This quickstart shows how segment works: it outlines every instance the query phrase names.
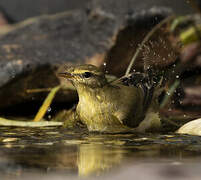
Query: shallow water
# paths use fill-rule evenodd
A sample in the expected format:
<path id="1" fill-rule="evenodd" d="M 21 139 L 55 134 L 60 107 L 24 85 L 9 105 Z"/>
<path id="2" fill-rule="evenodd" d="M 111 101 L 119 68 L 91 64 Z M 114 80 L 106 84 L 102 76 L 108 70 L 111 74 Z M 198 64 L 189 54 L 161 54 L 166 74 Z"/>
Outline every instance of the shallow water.
<path id="1" fill-rule="evenodd" d="M 71 131 L 52 127 L 40 128 L 16 128 L 0 127 L 0 176 L 8 179 L 17 178 L 22 179 L 27 177 L 35 179 L 61 179 L 81 177 L 87 176 L 91 178 L 95 176 L 118 179 L 122 175 L 135 174 L 135 177 L 141 176 L 145 176 L 147 172 L 151 171 L 156 180 L 158 175 L 163 176 L 171 176 L 181 178 L 184 176 L 189 177 L 201 174 L 200 170 L 201 166 L 200 162 L 201 158 L 201 137 L 193 136 L 171 134 L 167 135 L 151 134 L 142 134 L 138 135 L 132 134 L 94 134 L 86 132 Z M 149 174 L 149 178 L 153 177 Z"/>

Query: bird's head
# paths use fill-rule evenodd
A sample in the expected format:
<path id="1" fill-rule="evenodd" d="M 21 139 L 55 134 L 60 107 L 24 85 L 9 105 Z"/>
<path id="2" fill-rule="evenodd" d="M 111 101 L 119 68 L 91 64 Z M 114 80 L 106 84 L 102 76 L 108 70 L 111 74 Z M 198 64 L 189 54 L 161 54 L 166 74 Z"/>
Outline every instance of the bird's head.
<path id="1" fill-rule="evenodd" d="M 87 64 L 83 65 L 78 65 L 66 67 L 65 72 L 63 72 L 59 73 L 59 76 L 67 79 L 77 88 L 81 87 L 98 88 L 102 87 L 107 84 L 107 81 L 103 72 L 97 67 L 93 65 Z"/>

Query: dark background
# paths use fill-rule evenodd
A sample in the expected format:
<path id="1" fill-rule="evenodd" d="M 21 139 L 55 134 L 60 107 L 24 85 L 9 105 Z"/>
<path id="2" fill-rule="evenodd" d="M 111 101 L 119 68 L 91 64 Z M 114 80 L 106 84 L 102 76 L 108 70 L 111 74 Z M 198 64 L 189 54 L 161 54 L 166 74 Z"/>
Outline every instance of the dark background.
<path id="1" fill-rule="evenodd" d="M 38 16 L 44 14 L 52 14 L 63 11 L 84 8 L 82 9 L 87 9 L 100 8 L 113 13 L 122 15 L 127 13 L 131 11 L 136 11 L 149 8 L 155 6 L 163 6 L 172 8 L 176 14 L 183 14 L 193 12 L 188 0 L 0 0 L 0 7 L 15 21 L 20 21 L 25 19 L 29 17 Z"/>

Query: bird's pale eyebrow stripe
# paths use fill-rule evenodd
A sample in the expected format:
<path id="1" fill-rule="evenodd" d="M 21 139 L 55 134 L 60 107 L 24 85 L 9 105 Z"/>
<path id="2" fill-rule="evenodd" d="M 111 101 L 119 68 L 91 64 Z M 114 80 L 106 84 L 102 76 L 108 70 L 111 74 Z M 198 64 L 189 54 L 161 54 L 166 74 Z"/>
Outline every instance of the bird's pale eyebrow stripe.
<path id="1" fill-rule="evenodd" d="M 75 70 L 74 69 L 73 74 L 82 74 L 89 71 L 85 70 Z"/>

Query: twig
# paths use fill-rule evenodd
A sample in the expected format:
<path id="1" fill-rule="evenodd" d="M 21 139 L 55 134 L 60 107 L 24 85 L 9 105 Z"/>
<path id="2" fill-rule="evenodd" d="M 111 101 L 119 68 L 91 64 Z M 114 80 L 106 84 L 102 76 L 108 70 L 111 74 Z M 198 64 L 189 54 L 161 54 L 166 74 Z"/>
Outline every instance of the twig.
<path id="1" fill-rule="evenodd" d="M 28 89 L 27 88 L 26 93 L 37 93 L 44 92 L 48 92 L 52 90 L 52 88 L 40 88 L 38 89 Z"/>
<path id="2" fill-rule="evenodd" d="M 172 120 L 167 118 L 163 118 L 162 120 L 168 122 L 168 123 L 173 125 L 177 127 L 180 127 L 180 125 Z"/>
<path id="3" fill-rule="evenodd" d="M 164 98 L 163 99 L 162 103 L 160 104 L 160 108 L 166 107 L 165 106 L 173 94 L 176 89 L 180 83 L 180 81 L 179 80 L 175 80 L 175 82 L 174 83 L 166 94 Z"/>

